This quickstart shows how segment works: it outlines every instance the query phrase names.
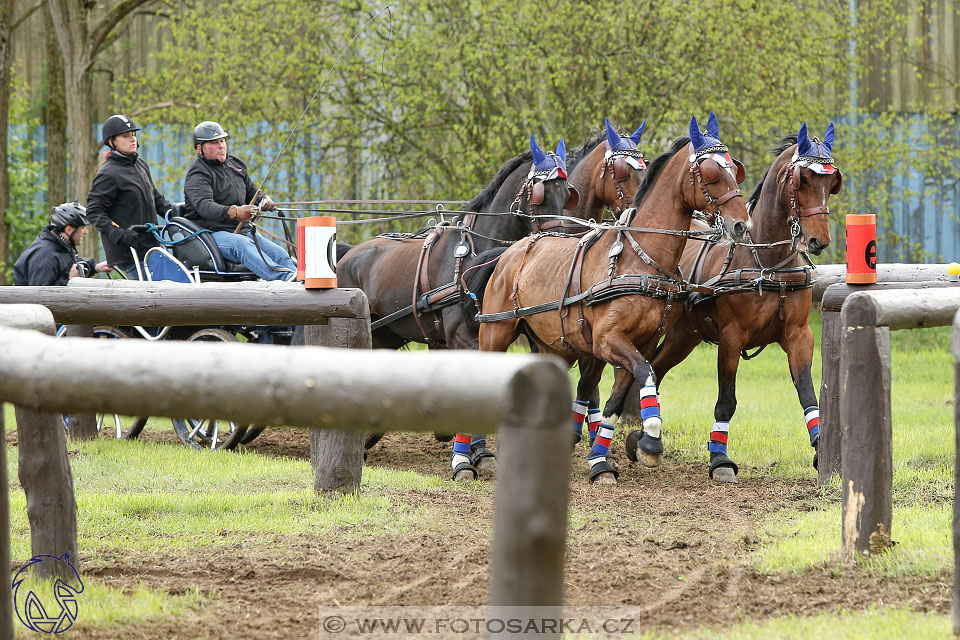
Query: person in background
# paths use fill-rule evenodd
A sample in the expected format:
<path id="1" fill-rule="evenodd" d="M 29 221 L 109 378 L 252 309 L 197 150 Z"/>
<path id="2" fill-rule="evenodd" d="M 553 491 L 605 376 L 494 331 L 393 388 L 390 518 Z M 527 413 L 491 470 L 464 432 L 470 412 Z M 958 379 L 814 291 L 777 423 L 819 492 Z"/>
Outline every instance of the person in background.
<path id="1" fill-rule="evenodd" d="M 122 271 L 129 279 L 139 279 L 137 266 L 132 249 L 137 252 L 137 259 L 142 261 L 145 251 L 159 243 L 145 225 L 149 223 L 157 224 L 171 208 L 171 204 L 155 187 L 146 162 L 138 156 L 138 143 L 137 132 L 141 129 L 125 115 L 113 115 L 103 123 L 101 143 L 109 149 L 94 179 L 87 197 L 87 216 L 100 233 L 108 264 Z"/>
<path id="2" fill-rule="evenodd" d="M 260 235 L 254 239 L 250 224 L 244 224 L 240 231 L 235 233 L 239 224 L 252 218 L 258 208 L 251 203 L 256 201 L 260 208 L 268 211 L 275 210 L 275 206 L 268 196 L 259 197 L 258 191 L 248 174 L 246 165 L 236 157 L 228 154 L 226 138 L 228 133 L 217 122 L 203 121 L 193 129 L 193 143 L 197 154 L 186 173 L 184 189 L 185 201 L 185 217 L 210 231 L 224 258 L 230 262 L 241 263 L 264 280 L 292 280 L 296 274 L 296 265 L 283 248 Z"/>
<path id="3" fill-rule="evenodd" d="M 92 259 L 78 257 L 77 248 L 88 231 L 89 221 L 85 214 L 86 209 L 76 201 L 59 205 L 53 209 L 49 225 L 45 227 L 36 240 L 21 254 L 14 266 L 14 285 L 36 286 L 66 285 L 70 278 L 92 276 L 96 273 L 112 272 L 106 261 L 97 263 Z"/>

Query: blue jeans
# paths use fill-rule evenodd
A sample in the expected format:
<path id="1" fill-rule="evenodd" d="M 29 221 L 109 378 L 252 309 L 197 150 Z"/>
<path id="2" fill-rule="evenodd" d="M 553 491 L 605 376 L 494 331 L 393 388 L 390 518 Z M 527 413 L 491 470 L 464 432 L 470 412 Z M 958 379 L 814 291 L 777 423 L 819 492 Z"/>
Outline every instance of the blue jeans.
<path id="1" fill-rule="evenodd" d="M 137 270 L 137 266 L 133 261 L 128 263 L 113 265 L 114 268 L 120 270 L 126 277 L 126 279 L 133 280 L 140 280 L 140 278 Z M 143 268 L 142 262 L 140 265 L 141 271 Z"/>
<path id="2" fill-rule="evenodd" d="M 214 231 L 212 235 L 224 258 L 230 262 L 241 263 L 264 280 L 292 280 L 296 275 L 296 265 L 282 248 L 261 235 L 256 238 L 264 257 L 262 258 L 249 232 L 239 233 L 234 233 L 226 231 Z M 276 270 L 270 267 L 281 267 L 289 270 Z"/>

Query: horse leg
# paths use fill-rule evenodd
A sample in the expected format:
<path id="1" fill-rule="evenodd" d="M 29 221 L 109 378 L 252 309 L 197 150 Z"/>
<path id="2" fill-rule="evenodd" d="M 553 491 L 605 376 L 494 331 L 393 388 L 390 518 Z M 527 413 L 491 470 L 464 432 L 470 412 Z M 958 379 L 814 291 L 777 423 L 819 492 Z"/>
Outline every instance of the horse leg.
<path id="1" fill-rule="evenodd" d="M 494 455 L 485 445 L 486 441 L 485 436 L 457 433 L 454 438 L 452 463 L 454 481 L 468 481 L 477 479 L 479 475 L 477 465 L 482 465 L 488 469 L 495 469 L 496 463 Z M 518 335 L 518 323 L 506 321 L 481 325 L 479 351 L 496 351 L 505 352 Z"/>
<path id="2" fill-rule="evenodd" d="M 780 342 L 788 358 L 788 364 L 792 379 L 797 391 L 808 433 L 810 444 L 814 449 L 813 466 L 816 470 L 818 466 L 819 425 L 819 409 L 818 400 L 812 382 L 811 369 L 813 350 L 813 336 L 805 319 L 800 327 L 793 331 L 789 326 L 786 337 Z"/>
<path id="3" fill-rule="evenodd" d="M 628 434 L 625 444 L 626 454 L 631 461 L 640 463 L 649 468 L 655 468 L 661 464 L 663 449 L 661 434 L 662 421 L 660 410 L 656 375 L 651 364 L 638 354 L 632 373 L 625 370 L 618 371 L 618 375 L 622 373 L 626 383 L 626 387 L 621 397 L 617 398 L 621 411 L 632 382 L 643 382 L 639 390 L 641 411 L 642 429 L 633 431 Z M 615 398 L 612 393 L 607 409 L 604 413 L 606 417 Z"/>
<path id="4" fill-rule="evenodd" d="M 601 421 L 599 403 L 599 381 L 602 376 L 605 363 L 597 359 L 585 359 L 578 360 L 580 372 L 580 377 L 577 387 L 577 394 L 572 408 L 573 430 L 573 442 L 574 446 L 582 440 L 582 429 L 584 421 L 588 421 L 589 443 L 592 448 L 596 438 L 597 430 Z"/>
<path id="5" fill-rule="evenodd" d="M 715 408 L 715 422 L 712 429 L 708 446 L 710 457 L 709 475 L 716 482 L 738 483 L 738 465 L 727 456 L 727 448 L 729 425 L 736 409 L 736 376 L 739 363 L 741 347 L 739 340 L 722 335 L 718 347 L 718 398 Z"/>

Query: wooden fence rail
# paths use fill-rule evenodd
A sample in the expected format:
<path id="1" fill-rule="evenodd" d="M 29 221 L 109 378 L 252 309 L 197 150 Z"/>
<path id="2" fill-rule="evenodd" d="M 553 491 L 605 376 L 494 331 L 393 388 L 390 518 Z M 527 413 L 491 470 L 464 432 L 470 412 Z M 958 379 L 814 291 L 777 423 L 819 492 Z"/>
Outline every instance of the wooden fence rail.
<path id="1" fill-rule="evenodd" d="M 889 331 L 951 325 L 960 306 L 960 288 L 944 289 L 857 291 L 846 298 L 841 309 L 839 399 L 841 432 L 843 509 L 842 526 L 844 556 L 851 558 L 857 554 L 868 555 L 886 548 L 890 538 L 892 509 L 892 461 L 890 399 L 891 358 Z"/>
<path id="2" fill-rule="evenodd" d="M 0 328 L 0 400 L 43 411 L 207 416 L 268 425 L 364 431 L 373 429 L 462 430 L 486 433 L 499 429 L 501 461 L 499 466 L 490 590 L 490 606 L 560 606 L 562 602 L 569 468 L 569 442 L 560 436 L 565 432 L 571 393 L 566 367 L 554 357 L 461 352 L 414 353 L 351 351 L 313 347 L 291 348 L 237 344 L 91 340 L 82 338 L 55 338 L 20 329 Z M 128 323 L 145 321 L 132 310 L 133 290 L 122 290 L 116 301 Z M 81 312 L 53 303 L 54 315 L 75 320 Z M 90 363 L 98 363 L 98 385 L 86 384 Z M 9 550 L 9 527 L 1 531 L 0 547 Z M 164 304 L 138 312 L 166 314 Z M 100 317 L 84 312 L 83 322 L 97 322 Z M 58 518 L 50 507 L 42 517 Z M 52 427 L 62 437 L 62 428 Z"/>
<path id="3" fill-rule="evenodd" d="M 877 283 L 894 282 L 926 282 L 947 279 L 947 264 L 939 264 L 877 263 Z M 817 280 L 813 288 L 813 300 L 818 303 L 822 298 L 827 288 L 832 285 L 845 283 L 846 271 L 846 264 L 817 265 Z"/>

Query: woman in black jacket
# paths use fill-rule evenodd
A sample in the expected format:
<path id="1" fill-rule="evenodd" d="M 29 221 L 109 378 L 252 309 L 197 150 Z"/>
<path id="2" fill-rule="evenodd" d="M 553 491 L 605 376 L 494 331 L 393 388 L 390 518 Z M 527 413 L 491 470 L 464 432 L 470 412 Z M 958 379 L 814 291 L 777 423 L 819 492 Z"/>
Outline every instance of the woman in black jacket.
<path id="1" fill-rule="evenodd" d="M 131 249 L 135 250 L 139 261 L 147 249 L 158 244 L 143 225 L 158 222 L 171 207 L 169 201 L 155 188 L 147 165 L 138 155 L 137 125 L 124 115 L 113 115 L 103 123 L 101 142 L 110 149 L 94 180 L 87 197 L 87 216 L 99 231 L 109 265 L 119 269 L 132 279 L 138 279 L 138 272 Z"/>

